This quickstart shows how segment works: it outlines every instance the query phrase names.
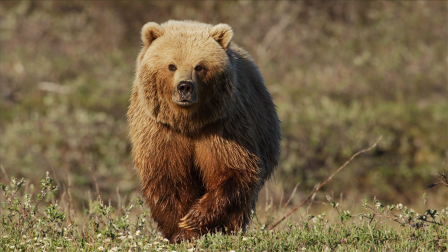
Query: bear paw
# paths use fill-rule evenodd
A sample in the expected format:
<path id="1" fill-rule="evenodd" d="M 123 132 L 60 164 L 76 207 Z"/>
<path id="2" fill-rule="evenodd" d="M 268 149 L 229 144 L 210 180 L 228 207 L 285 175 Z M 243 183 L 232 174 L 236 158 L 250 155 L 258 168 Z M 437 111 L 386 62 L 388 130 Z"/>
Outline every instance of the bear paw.
<path id="1" fill-rule="evenodd" d="M 179 223 L 179 227 L 183 229 L 191 231 L 194 230 L 200 230 L 199 225 L 196 223 L 200 223 L 199 221 L 200 217 L 200 213 L 196 211 L 190 211 L 187 215 L 180 219 L 182 221 Z"/>

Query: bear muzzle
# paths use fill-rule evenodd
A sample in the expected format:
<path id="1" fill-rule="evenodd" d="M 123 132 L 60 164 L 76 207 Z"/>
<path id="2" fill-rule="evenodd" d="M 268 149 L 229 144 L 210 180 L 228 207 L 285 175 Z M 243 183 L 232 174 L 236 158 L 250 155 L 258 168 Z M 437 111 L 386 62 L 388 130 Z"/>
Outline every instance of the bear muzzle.
<path id="1" fill-rule="evenodd" d="M 172 98 L 173 102 L 174 102 L 180 106 L 185 107 L 192 105 L 197 102 L 198 99 L 197 92 L 194 82 L 190 81 L 180 81 L 176 88 L 173 92 Z"/>

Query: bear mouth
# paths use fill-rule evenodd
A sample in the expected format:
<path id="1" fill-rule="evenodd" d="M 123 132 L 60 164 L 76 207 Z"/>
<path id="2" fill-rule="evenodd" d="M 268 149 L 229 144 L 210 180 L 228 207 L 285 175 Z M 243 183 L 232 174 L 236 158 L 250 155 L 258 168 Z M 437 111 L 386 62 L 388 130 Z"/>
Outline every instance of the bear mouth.
<path id="1" fill-rule="evenodd" d="M 182 100 L 180 101 L 174 101 L 176 104 L 182 107 L 187 107 L 192 105 L 196 102 L 194 102 L 187 100 Z"/>

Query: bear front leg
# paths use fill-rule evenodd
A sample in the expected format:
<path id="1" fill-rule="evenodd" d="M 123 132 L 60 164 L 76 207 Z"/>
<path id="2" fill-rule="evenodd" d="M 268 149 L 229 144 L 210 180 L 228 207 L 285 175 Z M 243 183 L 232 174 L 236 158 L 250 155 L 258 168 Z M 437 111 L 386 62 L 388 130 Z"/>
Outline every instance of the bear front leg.
<path id="1" fill-rule="evenodd" d="M 143 188 L 143 193 L 146 197 L 146 201 L 150 208 L 152 218 L 155 220 L 162 235 L 173 243 L 177 243 L 185 239 L 191 239 L 200 235 L 199 231 L 193 230 L 187 230 L 179 228 L 178 224 L 180 220 L 188 211 L 192 205 L 201 195 L 198 194 L 199 189 L 191 190 L 197 186 L 188 184 L 181 185 L 167 177 L 156 177 L 156 178 L 149 180 Z"/>
<path id="2" fill-rule="evenodd" d="M 206 192 L 181 220 L 178 226 L 186 230 L 197 231 L 204 233 L 216 230 L 226 232 L 235 232 L 244 227 L 249 223 L 256 196 L 258 191 L 258 185 L 260 169 L 258 157 L 235 142 L 220 138 L 214 139 L 205 139 L 197 143 L 195 150 L 195 161 L 201 172 L 203 181 L 206 188 Z"/>
<path id="3" fill-rule="evenodd" d="M 184 136 L 168 129 L 157 125 L 152 125 L 138 134 L 135 134 L 133 150 L 134 164 L 140 175 L 142 187 L 142 193 L 146 200 L 146 202 L 150 208 L 152 217 L 157 224 L 159 230 L 163 236 L 173 242 L 179 242 L 184 239 L 190 239 L 199 236 L 199 232 L 192 230 L 186 230 L 179 228 L 178 224 L 181 218 L 187 214 L 193 204 L 197 202 L 205 192 L 198 170 L 194 168 L 193 161 L 193 149 L 190 140 Z"/>

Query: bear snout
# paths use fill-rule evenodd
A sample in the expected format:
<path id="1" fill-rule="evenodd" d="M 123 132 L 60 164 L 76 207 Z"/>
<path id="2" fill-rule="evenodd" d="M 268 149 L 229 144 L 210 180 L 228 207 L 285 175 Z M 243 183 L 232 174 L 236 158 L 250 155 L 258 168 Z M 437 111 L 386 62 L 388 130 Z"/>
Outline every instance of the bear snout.
<path id="1" fill-rule="evenodd" d="M 180 81 L 175 90 L 173 94 L 172 100 L 177 104 L 181 106 L 188 106 L 193 104 L 197 102 L 197 94 L 194 82 L 190 81 Z"/>
<path id="2" fill-rule="evenodd" d="M 190 82 L 186 81 L 182 81 L 178 84 L 177 89 L 178 91 L 182 99 L 182 100 L 187 99 L 192 99 L 187 97 L 191 97 L 194 90 L 194 84 Z"/>

